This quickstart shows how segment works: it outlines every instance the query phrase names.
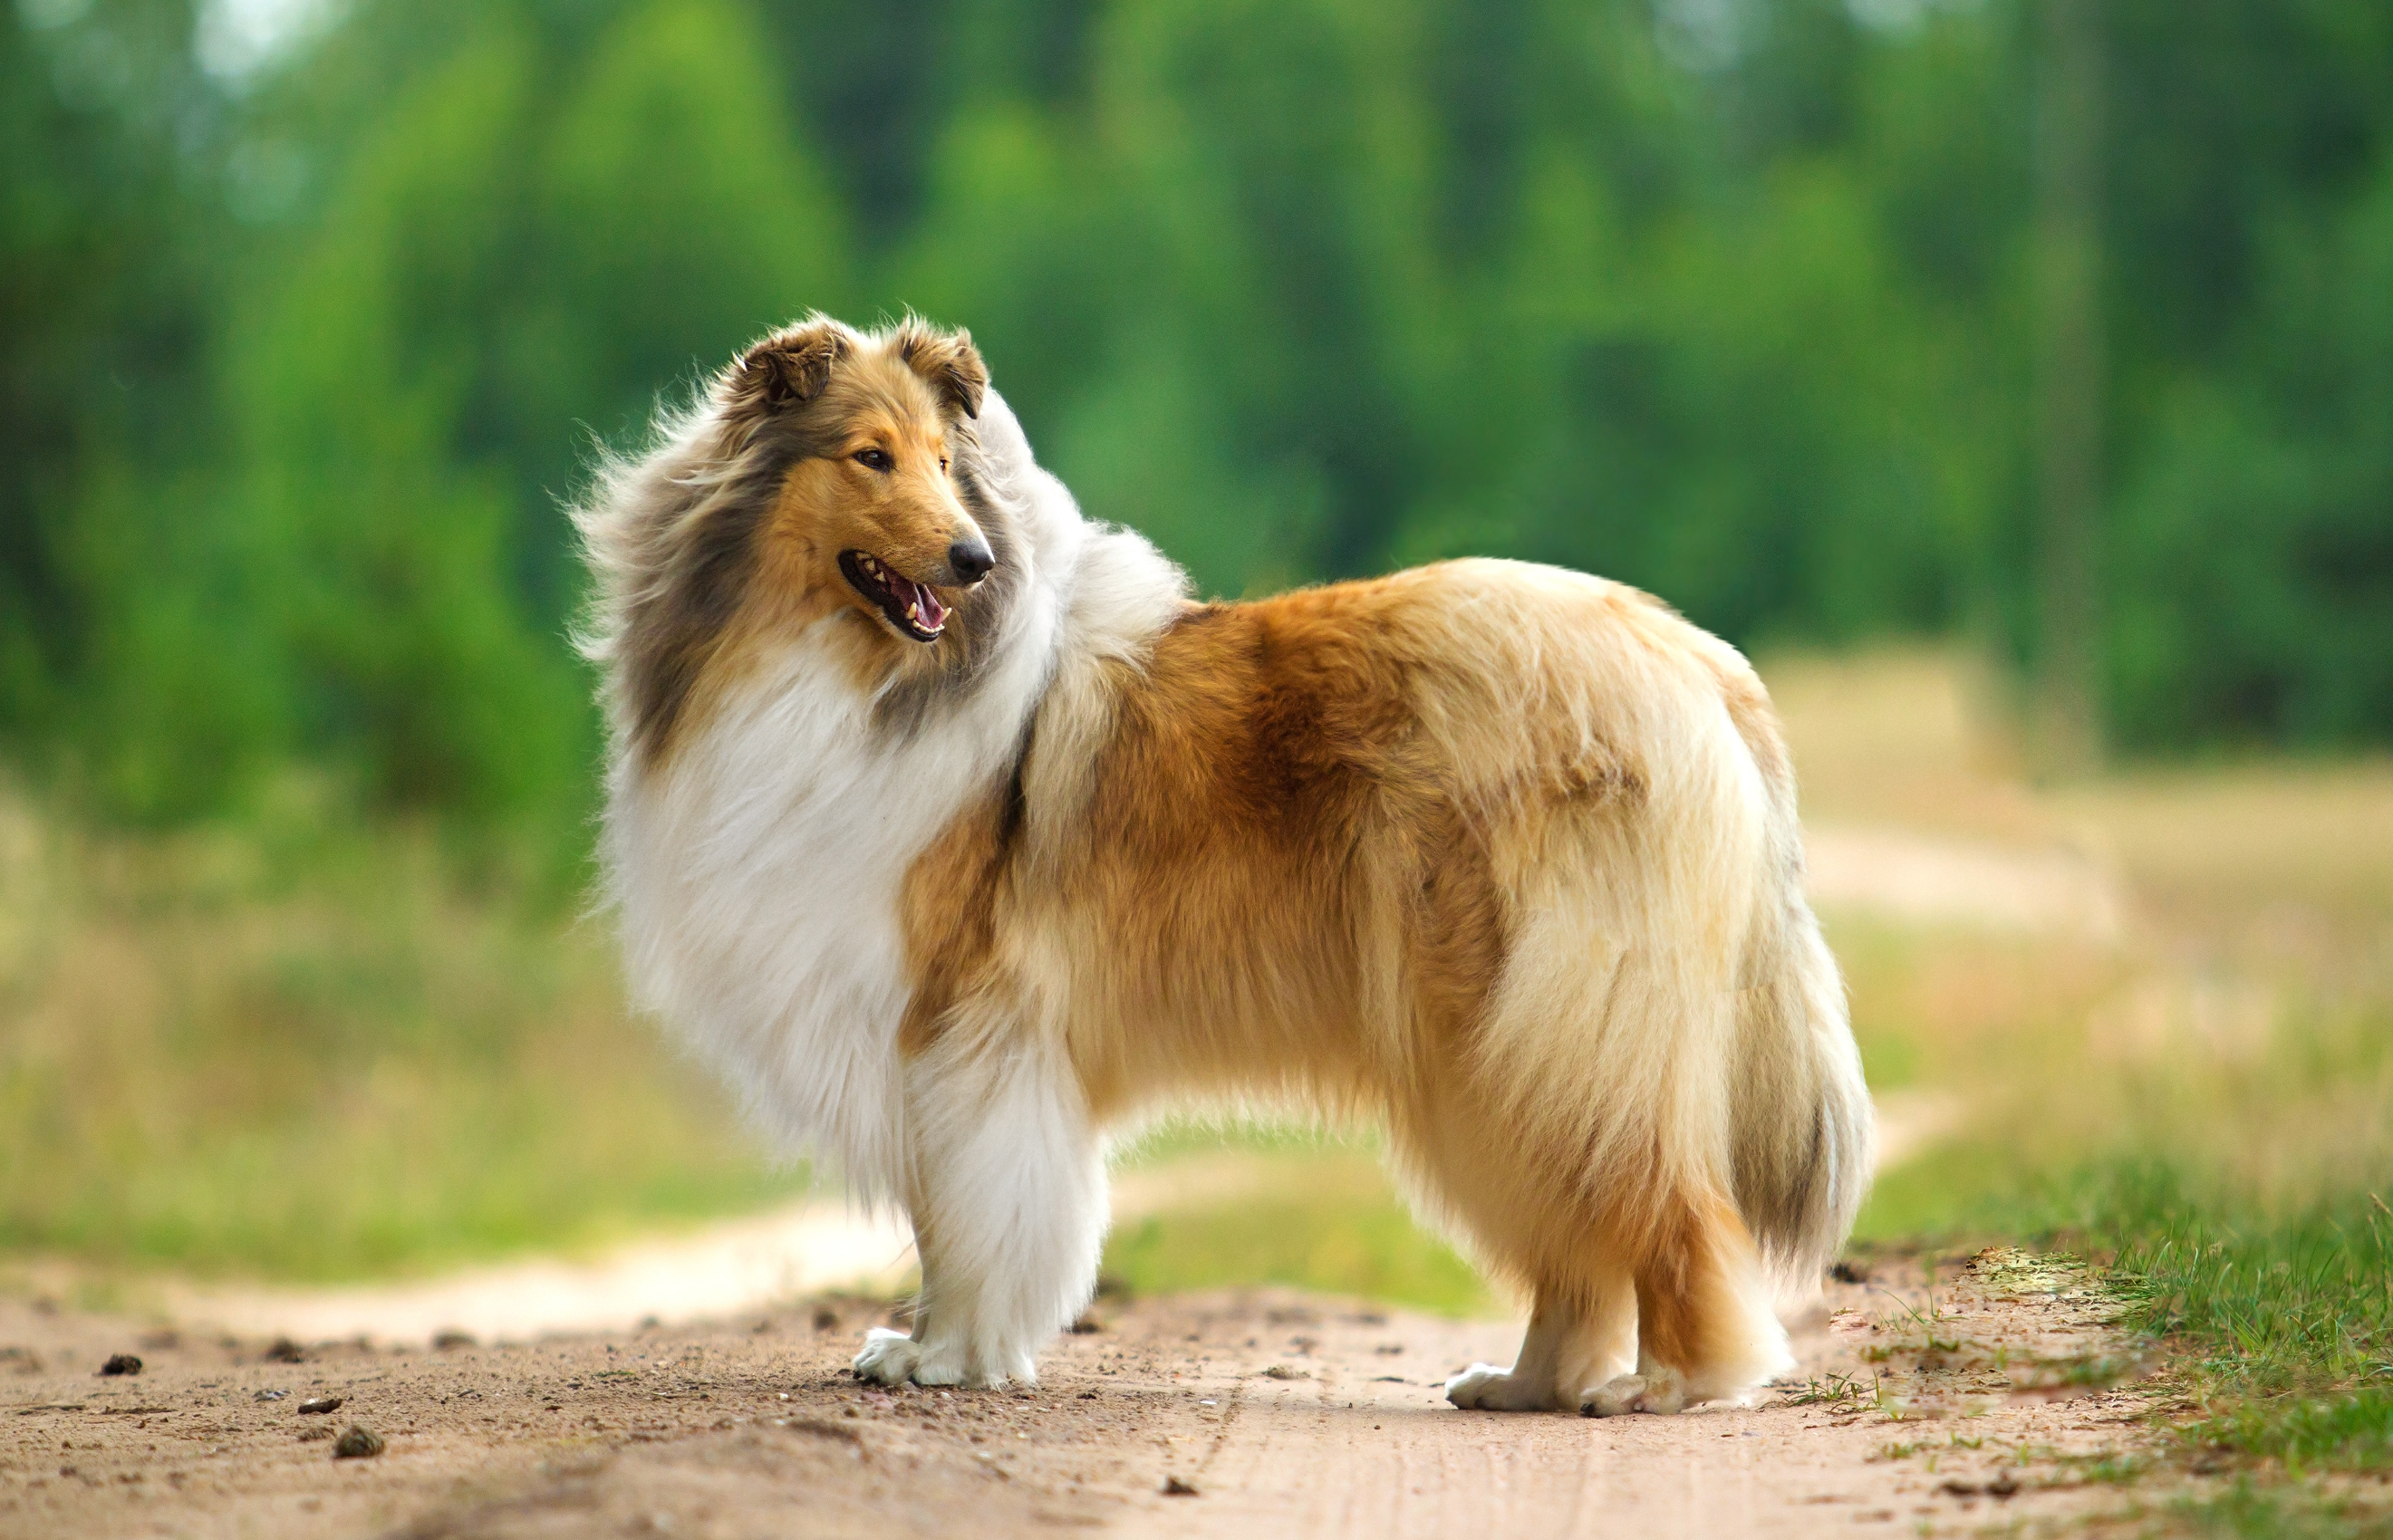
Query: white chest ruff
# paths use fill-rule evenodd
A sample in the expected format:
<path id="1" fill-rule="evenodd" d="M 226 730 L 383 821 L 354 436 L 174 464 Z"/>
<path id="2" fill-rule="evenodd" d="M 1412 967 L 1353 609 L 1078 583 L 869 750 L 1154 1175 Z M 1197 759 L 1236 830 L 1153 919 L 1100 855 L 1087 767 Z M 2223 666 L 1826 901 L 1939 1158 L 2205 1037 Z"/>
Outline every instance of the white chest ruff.
<path id="1" fill-rule="evenodd" d="M 971 686 L 934 699 L 909 732 L 872 721 L 873 705 L 817 630 L 792 638 L 719 703 L 654 777 L 626 753 L 611 765 L 602 852 L 634 998 L 731 1085 L 748 1114 L 789 1151 L 813 1150 L 836 1161 L 852 1190 L 869 1201 L 903 1196 L 908 1134 L 897 1037 L 913 989 L 901 917 L 904 882 L 916 859 L 980 795 L 1011 772 L 1035 711 L 1042 737 L 1079 759 L 1105 713 L 1098 681 L 1107 667 L 1134 663 L 1184 602 L 1184 578 L 1137 535 L 1083 523 L 1064 487 L 1037 468 L 1002 398 L 990 392 L 980 418 L 991 493 L 1013 525 L 1024 580 L 994 651 Z"/>
<path id="2" fill-rule="evenodd" d="M 835 1159 L 861 1196 L 895 1196 L 904 1145 L 896 1038 L 911 989 L 901 920 L 902 882 L 915 859 L 1012 761 L 1046 647 L 1002 659 L 970 698 L 909 735 L 874 727 L 868 701 L 811 636 L 800 638 L 723 706 L 653 779 L 619 763 L 610 790 L 606 848 L 635 1003 L 664 1017 L 680 1038 L 736 1088 L 749 1113 L 789 1149 L 812 1148 Z"/>

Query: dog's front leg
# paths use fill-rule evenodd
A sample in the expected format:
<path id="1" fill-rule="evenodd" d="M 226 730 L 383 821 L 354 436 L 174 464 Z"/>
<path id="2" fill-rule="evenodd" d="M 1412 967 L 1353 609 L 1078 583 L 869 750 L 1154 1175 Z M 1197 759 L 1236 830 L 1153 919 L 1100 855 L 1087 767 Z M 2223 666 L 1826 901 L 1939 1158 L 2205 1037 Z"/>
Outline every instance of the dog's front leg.
<path id="1" fill-rule="evenodd" d="M 973 1032 L 961 1024 L 907 1067 L 909 1201 L 922 1269 L 922 1292 L 912 1336 L 877 1329 L 855 1363 L 859 1375 L 887 1383 L 977 1386 L 1035 1381 L 1037 1351 L 1087 1305 L 1107 1216 L 1105 1163 L 1077 1082 L 1059 1051 L 991 1023 Z"/>
<path id="2" fill-rule="evenodd" d="M 1577 1409 L 1585 1384 L 1606 1382 L 1615 1371 L 1625 1371 L 1633 1353 L 1636 1335 L 1635 1296 L 1629 1279 L 1616 1266 L 1596 1265 L 1568 1288 L 1540 1286 L 1520 1353 L 1510 1370 L 1480 1363 L 1448 1378 L 1447 1398 L 1458 1407 L 1504 1411 Z"/>

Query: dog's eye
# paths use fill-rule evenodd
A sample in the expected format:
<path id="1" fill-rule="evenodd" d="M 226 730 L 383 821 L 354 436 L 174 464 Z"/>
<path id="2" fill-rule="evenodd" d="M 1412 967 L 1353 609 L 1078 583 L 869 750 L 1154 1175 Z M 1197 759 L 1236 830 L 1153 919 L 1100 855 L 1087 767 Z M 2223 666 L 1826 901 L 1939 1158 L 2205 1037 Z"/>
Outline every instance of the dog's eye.
<path id="1" fill-rule="evenodd" d="M 943 457 L 939 462 L 939 466 L 943 474 L 948 470 L 949 463 L 948 460 Z"/>
<path id="2" fill-rule="evenodd" d="M 851 458 L 873 471 L 886 473 L 894 468 L 894 460 L 885 450 L 875 448 L 857 451 Z"/>

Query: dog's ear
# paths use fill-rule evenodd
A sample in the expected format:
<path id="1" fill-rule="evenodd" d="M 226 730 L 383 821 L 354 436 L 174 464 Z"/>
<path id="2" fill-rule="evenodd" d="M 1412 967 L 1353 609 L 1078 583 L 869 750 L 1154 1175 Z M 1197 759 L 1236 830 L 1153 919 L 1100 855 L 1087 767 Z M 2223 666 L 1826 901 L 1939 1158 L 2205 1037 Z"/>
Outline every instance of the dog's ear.
<path id="1" fill-rule="evenodd" d="M 946 333 L 911 320 L 901 328 L 896 339 L 898 353 L 909 367 L 934 387 L 948 409 L 976 420 L 988 381 L 987 368 L 965 329 Z"/>
<path id="2" fill-rule="evenodd" d="M 849 353 L 855 343 L 855 334 L 839 321 L 816 314 L 752 346 L 739 359 L 733 372 L 732 390 L 735 403 L 767 414 L 815 398 L 827 385 L 833 367 Z"/>

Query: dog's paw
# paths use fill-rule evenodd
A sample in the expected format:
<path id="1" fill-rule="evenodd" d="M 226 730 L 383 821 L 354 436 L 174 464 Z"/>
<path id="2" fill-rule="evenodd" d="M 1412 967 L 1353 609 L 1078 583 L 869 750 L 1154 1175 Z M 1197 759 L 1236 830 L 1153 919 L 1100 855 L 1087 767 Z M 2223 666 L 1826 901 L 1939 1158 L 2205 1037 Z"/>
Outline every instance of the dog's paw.
<path id="1" fill-rule="evenodd" d="M 985 1388 L 991 1383 L 986 1377 L 972 1374 L 962 1344 L 953 1343 L 940 1344 L 935 1340 L 921 1346 L 912 1367 L 912 1378 L 917 1385 L 927 1387 L 945 1387 Z"/>
<path id="2" fill-rule="evenodd" d="M 852 1362 L 857 1377 L 889 1386 L 898 1386 L 915 1378 L 922 1356 L 919 1345 L 904 1333 L 878 1326 L 868 1331 L 866 1346 Z"/>
<path id="3" fill-rule="evenodd" d="M 1650 1375 L 1622 1375 L 1587 1392 L 1579 1410 L 1588 1416 L 1609 1416 L 1639 1413 L 1665 1415 L 1679 1413 L 1687 1403 L 1683 1377 L 1676 1370 L 1661 1369 Z"/>
<path id="4" fill-rule="evenodd" d="M 1552 1387 L 1523 1380 L 1508 1370 L 1481 1363 L 1450 1377 L 1445 1386 L 1446 1398 L 1458 1408 L 1501 1411 L 1550 1411 L 1556 1403 Z"/>

